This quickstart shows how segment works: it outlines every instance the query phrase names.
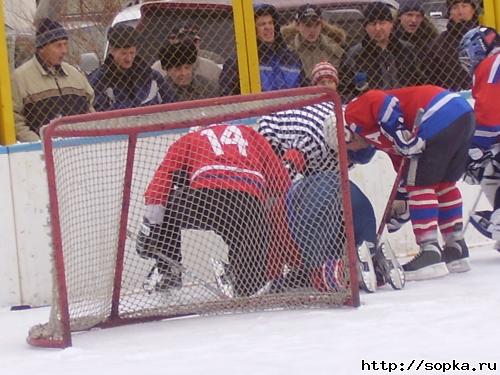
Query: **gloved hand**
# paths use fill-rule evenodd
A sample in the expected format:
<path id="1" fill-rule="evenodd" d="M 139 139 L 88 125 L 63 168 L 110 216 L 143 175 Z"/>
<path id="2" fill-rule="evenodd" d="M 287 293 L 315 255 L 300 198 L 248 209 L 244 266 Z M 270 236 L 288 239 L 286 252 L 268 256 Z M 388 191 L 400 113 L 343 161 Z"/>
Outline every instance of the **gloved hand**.
<path id="1" fill-rule="evenodd" d="M 493 156 L 490 150 L 485 151 L 481 149 L 477 148 L 473 148 L 469 150 L 469 156 L 465 173 L 463 179 L 467 183 L 473 185 L 480 184 L 481 180 L 482 180 L 485 168 L 492 160 Z"/>
<path id="2" fill-rule="evenodd" d="M 400 229 L 404 224 L 410 220 L 410 215 L 408 203 L 407 199 L 398 192 L 398 195 L 394 201 L 391 210 L 391 215 L 387 223 L 387 228 L 389 233 L 393 233 Z"/>
<path id="3" fill-rule="evenodd" d="M 395 147 L 398 153 L 399 153 L 403 156 L 409 157 L 413 157 L 421 154 L 425 149 L 425 140 L 417 136 L 412 136 L 411 131 L 404 129 L 406 130 L 395 130 Z"/>

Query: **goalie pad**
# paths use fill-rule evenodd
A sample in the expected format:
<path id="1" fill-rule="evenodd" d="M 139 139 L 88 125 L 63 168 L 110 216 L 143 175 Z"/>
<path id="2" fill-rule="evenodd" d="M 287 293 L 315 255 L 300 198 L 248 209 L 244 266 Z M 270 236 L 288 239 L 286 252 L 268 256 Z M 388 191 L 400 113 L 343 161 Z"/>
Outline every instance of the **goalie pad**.
<path id="1" fill-rule="evenodd" d="M 499 241 L 500 239 L 500 209 L 493 211 L 477 211 L 473 213 L 470 217 L 470 223 L 482 234 L 487 238 Z"/>

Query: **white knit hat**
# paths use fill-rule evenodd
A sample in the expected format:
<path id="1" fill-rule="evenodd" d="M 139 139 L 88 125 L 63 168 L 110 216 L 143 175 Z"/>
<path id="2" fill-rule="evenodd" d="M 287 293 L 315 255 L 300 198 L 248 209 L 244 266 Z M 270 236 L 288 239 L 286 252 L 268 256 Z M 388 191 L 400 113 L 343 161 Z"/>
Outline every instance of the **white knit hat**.
<path id="1" fill-rule="evenodd" d="M 325 61 L 322 61 L 314 66 L 311 74 L 312 80 L 312 84 L 315 85 L 324 77 L 328 77 L 334 80 L 338 84 L 339 82 L 338 73 L 336 68 L 331 64 Z"/>

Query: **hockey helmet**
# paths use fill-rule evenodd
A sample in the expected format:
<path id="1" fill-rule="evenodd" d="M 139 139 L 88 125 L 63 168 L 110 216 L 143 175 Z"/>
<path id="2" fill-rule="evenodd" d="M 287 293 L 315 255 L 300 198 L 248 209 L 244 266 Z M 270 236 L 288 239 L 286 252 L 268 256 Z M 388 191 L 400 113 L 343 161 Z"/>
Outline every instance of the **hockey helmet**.
<path id="1" fill-rule="evenodd" d="M 467 32 L 463 37 L 459 45 L 459 59 L 462 66 L 471 74 L 472 74 L 481 61 L 487 57 L 496 47 L 500 47 L 500 35 L 495 31 L 497 30 L 487 27 L 475 27 Z"/>

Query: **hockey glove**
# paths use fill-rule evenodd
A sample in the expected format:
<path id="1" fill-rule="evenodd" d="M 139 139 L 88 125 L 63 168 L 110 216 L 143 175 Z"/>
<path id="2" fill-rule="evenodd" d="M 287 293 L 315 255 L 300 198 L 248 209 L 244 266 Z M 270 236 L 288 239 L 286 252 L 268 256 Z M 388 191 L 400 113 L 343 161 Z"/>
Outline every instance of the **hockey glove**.
<path id="1" fill-rule="evenodd" d="M 408 203 L 406 197 L 399 192 L 396 198 L 393 203 L 391 210 L 391 215 L 387 224 L 387 228 L 389 233 L 395 232 L 401 228 L 404 224 L 410 220 L 410 215 Z"/>
<path id="2" fill-rule="evenodd" d="M 465 173 L 463 179 L 467 184 L 474 185 L 480 184 L 484 174 L 485 168 L 492 160 L 493 156 L 491 150 L 484 151 L 478 148 L 473 148 L 469 150 L 469 156 Z"/>
<path id="3" fill-rule="evenodd" d="M 138 234 L 136 242 L 136 250 L 139 255 L 140 256 L 145 259 L 156 259 L 155 255 L 159 250 L 156 248 L 160 248 L 162 243 L 161 229 L 161 225 L 152 225 L 147 218 L 144 218 L 142 223 L 141 228 Z"/>
<path id="4" fill-rule="evenodd" d="M 417 136 L 412 136 L 410 131 L 406 130 L 397 130 L 395 133 L 395 147 L 397 152 L 403 156 L 410 157 L 414 157 L 420 155 L 425 149 L 425 140 Z"/>

